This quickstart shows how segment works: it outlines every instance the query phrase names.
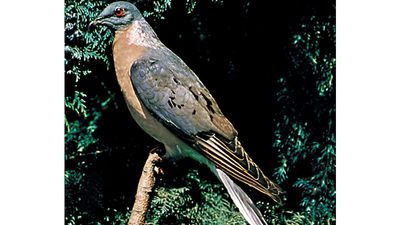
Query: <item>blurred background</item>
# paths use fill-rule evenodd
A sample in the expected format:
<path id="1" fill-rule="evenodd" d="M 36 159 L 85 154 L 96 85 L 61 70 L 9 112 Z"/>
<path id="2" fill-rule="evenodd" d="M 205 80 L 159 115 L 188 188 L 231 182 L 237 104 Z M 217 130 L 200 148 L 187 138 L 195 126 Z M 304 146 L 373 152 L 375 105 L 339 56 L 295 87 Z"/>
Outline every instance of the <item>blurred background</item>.
<path id="1" fill-rule="evenodd" d="M 214 96 L 222 110 L 239 132 L 239 138 L 249 154 L 268 176 L 278 183 L 286 192 L 283 206 L 276 205 L 266 197 L 244 186 L 259 207 L 270 224 L 336 224 L 336 185 L 335 84 L 336 47 L 335 2 L 311 0 L 269 2 L 260 0 L 158 0 L 154 1 L 132 1 L 142 12 L 163 43 L 183 59 L 200 78 Z M 136 186 L 149 150 L 160 145 L 141 130 L 130 116 L 115 78 L 111 48 L 113 33 L 105 28 L 88 29 L 88 24 L 112 1 L 100 0 L 65 0 L 65 218 L 65 224 L 126 224 L 134 199 Z M 172 165 L 165 165 L 165 174 L 158 184 L 147 218 L 148 224 L 245 224 L 244 220 L 217 179 L 206 169 L 188 160 Z"/>

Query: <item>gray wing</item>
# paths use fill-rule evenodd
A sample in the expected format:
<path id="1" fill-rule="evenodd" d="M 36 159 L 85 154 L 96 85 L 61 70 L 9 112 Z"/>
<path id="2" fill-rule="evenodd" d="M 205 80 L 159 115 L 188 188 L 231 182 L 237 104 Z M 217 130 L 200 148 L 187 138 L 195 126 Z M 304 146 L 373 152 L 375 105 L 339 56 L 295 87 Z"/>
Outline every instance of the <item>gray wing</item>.
<path id="1" fill-rule="evenodd" d="M 149 54 L 145 54 L 142 58 L 134 62 L 131 68 L 131 80 L 141 100 L 148 109 L 158 118 L 169 127 L 188 136 L 193 136 L 198 133 L 203 132 L 215 132 L 227 139 L 232 139 L 238 134 L 230 122 L 225 118 L 214 99 L 209 92 L 193 72 L 184 64 L 182 60 L 171 54 L 166 56 L 156 56 Z"/>
<path id="2" fill-rule="evenodd" d="M 277 202 L 281 202 L 278 195 L 282 192 L 278 186 L 268 179 L 246 153 L 237 138 L 237 132 L 229 121 L 225 118 L 214 99 L 206 88 L 198 78 L 182 60 L 172 53 L 165 55 L 147 54 L 133 64 L 131 68 L 131 79 L 134 87 L 140 99 L 149 111 L 167 127 L 190 144 L 197 150 L 215 164 L 219 168 L 234 178 L 247 184 L 263 193 L 268 195 Z"/>

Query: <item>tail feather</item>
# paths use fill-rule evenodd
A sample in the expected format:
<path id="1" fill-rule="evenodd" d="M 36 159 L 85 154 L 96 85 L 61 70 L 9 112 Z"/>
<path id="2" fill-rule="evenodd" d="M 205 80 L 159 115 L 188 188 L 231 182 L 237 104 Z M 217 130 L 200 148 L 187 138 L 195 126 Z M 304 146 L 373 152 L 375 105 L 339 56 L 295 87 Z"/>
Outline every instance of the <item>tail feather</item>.
<path id="1" fill-rule="evenodd" d="M 250 225 L 267 225 L 267 223 L 263 217 L 261 213 L 252 201 L 244 191 L 236 184 L 234 182 L 230 177 L 221 170 L 216 168 L 217 174 L 219 178 L 226 188 L 230 196 L 235 204 L 239 209 L 241 213 Z"/>

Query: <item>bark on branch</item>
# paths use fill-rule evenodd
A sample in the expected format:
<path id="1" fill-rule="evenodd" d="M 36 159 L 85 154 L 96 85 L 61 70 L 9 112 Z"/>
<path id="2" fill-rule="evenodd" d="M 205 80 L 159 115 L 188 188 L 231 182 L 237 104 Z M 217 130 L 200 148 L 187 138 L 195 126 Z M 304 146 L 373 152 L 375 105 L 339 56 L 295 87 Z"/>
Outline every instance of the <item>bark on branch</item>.
<path id="1" fill-rule="evenodd" d="M 150 153 L 143 168 L 142 172 L 137 189 L 135 200 L 128 223 L 128 225 L 140 225 L 145 224 L 145 217 L 149 207 L 151 199 L 150 198 L 150 194 L 153 190 L 156 182 L 155 171 L 156 167 L 155 163 L 161 162 L 162 159 L 156 151 L 157 150 L 150 151 Z"/>

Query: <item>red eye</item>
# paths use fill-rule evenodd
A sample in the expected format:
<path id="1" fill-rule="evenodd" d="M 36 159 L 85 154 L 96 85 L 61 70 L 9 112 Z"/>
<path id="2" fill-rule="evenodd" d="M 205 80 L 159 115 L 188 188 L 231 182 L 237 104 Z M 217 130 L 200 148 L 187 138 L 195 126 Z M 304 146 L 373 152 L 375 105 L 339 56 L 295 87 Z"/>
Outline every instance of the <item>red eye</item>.
<path id="1" fill-rule="evenodd" d="M 114 13 L 117 17 L 121 17 L 125 15 L 125 12 L 123 8 L 121 8 L 117 7 L 114 12 Z"/>

